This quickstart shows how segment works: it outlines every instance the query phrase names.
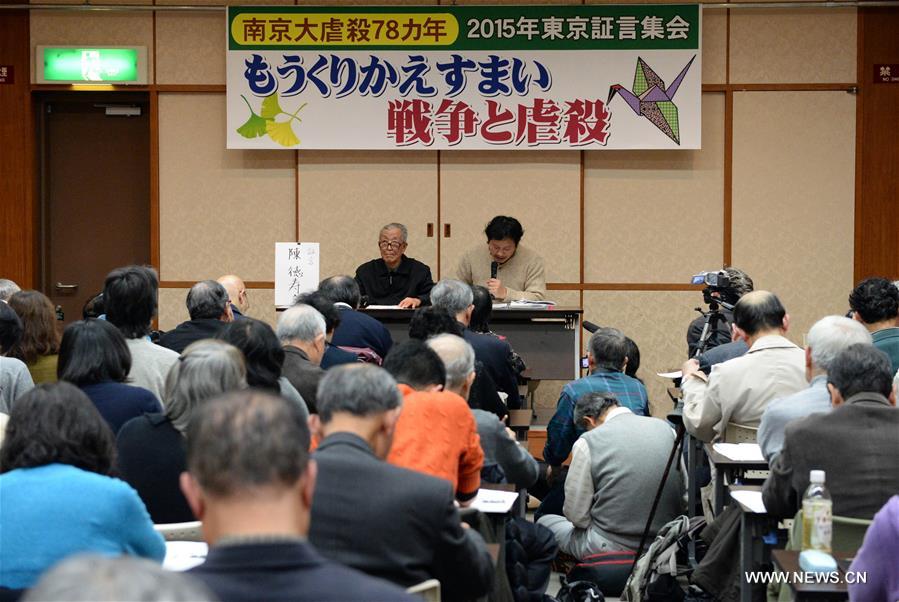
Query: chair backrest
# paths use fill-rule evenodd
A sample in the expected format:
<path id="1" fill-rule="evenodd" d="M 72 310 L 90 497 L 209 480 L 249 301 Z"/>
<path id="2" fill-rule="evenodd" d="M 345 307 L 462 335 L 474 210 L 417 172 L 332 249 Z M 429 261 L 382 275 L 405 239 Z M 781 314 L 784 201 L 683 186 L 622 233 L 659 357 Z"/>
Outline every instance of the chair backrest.
<path id="1" fill-rule="evenodd" d="M 724 441 L 728 443 L 755 443 L 757 440 L 757 436 L 758 428 L 736 423 L 728 423 L 725 432 Z"/>
<path id="2" fill-rule="evenodd" d="M 418 596 L 427 602 L 440 602 L 441 598 L 440 589 L 441 591 L 440 582 L 436 579 L 429 579 L 406 589 L 407 593 L 414 594 Z"/>
<path id="3" fill-rule="evenodd" d="M 873 520 L 853 518 L 834 515 L 832 519 L 832 550 L 853 555 L 862 545 L 867 529 Z M 795 550 L 801 550 L 803 534 L 803 514 L 800 508 L 795 517 L 786 549 Z"/>
<path id="4" fill-rule="evenodd" d="M 202 542 L 203 540 L 200 521 L 192 521 L 188 522 L 176 523 L 155 524 L 154 529 L 161 534 L 166 541 L 187 541 Z"/>

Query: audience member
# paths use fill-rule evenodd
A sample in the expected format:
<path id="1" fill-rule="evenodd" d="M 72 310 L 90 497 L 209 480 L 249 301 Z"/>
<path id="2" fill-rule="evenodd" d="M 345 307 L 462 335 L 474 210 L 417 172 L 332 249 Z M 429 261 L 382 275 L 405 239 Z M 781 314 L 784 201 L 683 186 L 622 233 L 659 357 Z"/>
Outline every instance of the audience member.
<path id="1" fill-rule="evenodd" d="M 709 290 L 711 297 L 731 305 L 735 305 L 741 297 L 754 290 L 754 284 L 751 278 L 744 272 L 738 268 L 728 267 L 723 270 L 729 281 L 729 285 L 716 291 Z M 710 333 L 706 347 L 706 351 L 725 345 L 732 342 L 731 326 L 733 322 L 733 312 L 725 307 L 720 307 L 720 314 L 723 319 L 717 322 L 714 329 Z M 700 316 L 693 320 L 689 326 L 686 337 L 688 345 L 688 358 L 695 356 L 706 320 L 706 316 Z M 732 348 L 732 355 L 728 359 L 742 355 L 746 350 L 737 346 Z"/>
<path id="2" fill-rule="evenodd" d="M 469 329 L 476 333 L 493 333 L 490 329 L 490 320 L 492 313 L 493 299 L 489 292 L 484 286 L 476 285 L 472 285 L 471 288 L 473 296 L 473 308 L 469 324 Z"/>
<path id="3" fill-rule="evenodd" d="M 852 312 L 852 317 L 864 325 L 872 335 L 874 346 L 886 353 L 890 359 L 892 372 L 896 373 L 899 369 L 899 313 L 899 287 L 884 278 L 869 278 L 858 284 L 849 296 L 849 302 Z"/>
<path id="4" fill-rule="evenodd" d="M 105 319 L 105 303 L 102 291 L 87 300 L 82 309 L 82 319 L 86 320 L 90 318 L 101 318 Z"/>
<path id="5" fill-rule="evenodd" d="M 629 337 L 625 336 L 626 351 L 625 356 L 627 360 L 624 370 L 625 375 L 633 378 L 643 383 L 642 379 L 637 376 L 641 361 L 639 348 L 636 343 Z"/>
<path id="6" fill-rule="evenodd" d="M 152 343 L 149 338 L 151 323 L 156 314 L 157 306 L 158 280 L 156 273 L 152 268 L 141 266 L 129 266 L 115 269 L 107 275 L 103 293 L 107 320 L 119 329 L 125 337 L 132 359 L 131 369 L 129 376 L 131 384 L 150 390 L 162 402 L 166 377 L 170 368 L 178 361 L 178 354 L 171 350 Z"/>
<path id="7" fill-rule="evenodd" d="M 358 363 L 359 359 L 357 355 L 339 348 L 332 343 L 334 332 L 341 320 L 341 313 L 332 301 L 319 292 L 317 291 L 300 295 L 295 302 L 311 306 L 319 312 L 324 318 L 326 327 L 326 349 L 320 365 L 325 370 L 338 365 Z"/>
<path id="8" fill-rule="evenodd" d="M 39 386 L 18 400 L 11 413 L 0 455 L 0 530 L 4 539 L 0 551 L 0 586 L 17 589 L 31 587 L 43 572 L 60 560 L 78 552 L 91 551 L 110 555 L 131 554 L 162 561 L 165 553 L 163 538 L 156 532 L 143 504 L 135 492 L 123 482 L 109 477 L 114 463 L 115 450 L 112 432 L 85 394 L 69 383 L 56 383 Z"/>
<path id="9" fill-rule="evenodd" d="M 415 308 L 428 303 L 430 290 L 434 286 L 430 269 L 426 264 L 408 257 L 404 254 L 407 247 L 408 233 L 406 226 L 399 223 L 391 223 L 384 226 L 379 233 L 378 245 L 381 257 L 362 264 L 356 270 L 355 279 L 360 289 L 360 294 L 367 299 L 369 304 L 390 305 L 397 305 L 402 308 Z"/>
<path id="10" fill-rule="evenodd" d="M 545 269 L 543 258 L 529 248 L 519 244 L 525 232 L 520 222 L 512 217 L 499 215 L 493 218 L 487 225 L 484 231 L 487 239 L 487 245 L 478 245 L 467 252 L 460 261 L 457 270 L 458 279 L 470 285 L 484 285 L 498 302 L 509 302 L 515 300 L 543 300 L 546 295 Z"/>
<path id="11" fill-rule="evenodd" d="M 484 458 L 474 417 L 464 399 L 455 393 L 443 390 L 448 375 L 440 358 L 426 343 L 413 339 L 395 346 L 385 361 L 384 367 L 396 380 L 403 395 L 403 410 L 396 424 L 392 446 L 386 461 L 392 464 L 445 479 L 452 484 L 457 500 L 466 505 L 472 501 L 480 487 L 480 474 Z"/>
<path id="12" fill-rule="evenodd" d="M 218 277 L 217 282 L 224 287 L 229 297 L 231 310 L 234 320 L 243 318 L 250 308 L 250 302 L 248 296 L 247 289 L 243 280 L 239 276 L 232 274 Z"/>
<path id="13" fill-rule="evenodd" d="M 163 569 L 159 564 L 144 559 L 126 556 L 110 557 L 92 554 L 79 554 L 61 562 L 42 575 L 37 584 L 25 594 L 21 602 L 87 602 L 110 601 L 171 602 L 219 602 L 206 587 L 195 579 L 182 573 Z"/>
<path id="14" fill-rule="evenodd" d="M 242 354 L 233 346 L 218 340 L 201 340 L 189 346 L 168 375 L 165 395 L 167 400 L 164 414 L 147 414 L 131 420 L 122 427 L 117 438 L 118 456 L 118 470 L 122 478 L 134 487 L 144 501 L 155 523 L 166 523 L 193 521 L 194 517 L 179 488 L 180 474 L 186 469 L 185 440 L 188 426 L 193 420 L 198 408 L 208 400 L 226 392 L 246 388 L 246 370 Z"/>
<path id="15" fill-rule="evenodd" d="M 442 597 L 450 600 L 476 598 L 487 593 L 493 582 L 493 562 L 480 535 L 462 526 L 450 484 L 444 480 L 385 463 L 403 400 L 396 382 L 386 371 L 371 365 L 340 366 L 329 371 L 321 382 L 318 394 L 320 424 L 315 424 L 324 438 L 314 456 L 319 469 L 312 509 L 310 541 L 326 557 L 406 587 L 434 577 L 440 581 Z"/>
<path id="16" fill-rule="evenodd" d="M 513 433 L 492 413 L 479 409 L 472 409 L 484 457 L 481 480 L 491 483 L 513 483 L 518 488 L 528 488 L 537 480 L 538 474 L 537 462 L 516 440 Z M 443 363 L 446 371 L 446 378 L 444 390 L 457 395 L 467 400 L 476 375 L 474 351 L 469 344 L 460 337 L 450 334 L 442 334 L 427 340 L 427 344 L 439 357 Z M 408 410 L 407 402 L 404 412 Z"/>
<path id="17" fill-rule="evenodd" d="M 326 324 L 322 315 L 310 305 L 298 304 L 281 313 L 277 326 L 276 333 L 284 348 L 285 355 L 282 374 L 297 390 L 305 401 L 310 414 L 317 413 L 316 398 L 317 387 L 325 372 L 320 366 L 326 347 Z"/>
<path id="18" fill-rule="evenodd" d="M 754 291 L 743 296 L 734 307 L 734 337 L 745 341 L 749 348 L 748 354 L 714 366 L 707 380 L 700 370 L 697 359 L 689 359 L 682 368 L 683 418 L 687 432 L 698 439 L 706 442 L 723 439 L 729 422 L 756 428 L 768 403 L 773 399 L 792 394 L 806 387 L 804 357 L 803 351 L 784 336 L 789 326 L 789 316 L 777 296 L 767 291 Z"/>
<path id="19" fill-rule="evenodd" d="M 7 302 L 10 296 L 22 289 L 18 286 L 14 281 L 0 277 L 0 302 Z"/>
<path id="20" fill-rule="evenodd" d="M 245 391 L 226 395 L 200 407 L 188 428 L 188 472 L 181 476 L 182 489 L 196 515 L 203 523 L 204 536 L 210 547 L 206 561 L 188 573 L 202 581 L 224 602 L 248 602 L 261 599 L 307 601 L 373 600 L 412 600 L 401 589 L 326 560 L 306 541 L 310 523 L 310 509 L 316 484 L 316 465 L 309 461 L 308 448 L 310 438 L 305 418 L 292 403 L 260 391 Z M 390 545 L 390 540 L 383 540 L 379 545 Z"/>
<path id="21" fill-rule="evenodd" d="M 160 403 L 151 392 L 143 388 L 125 384 L 131 365 L 131 355 L 123 336 L 114 326 L 103 320 L 90 319 L 71 323 L 65 330 L 60 347 L 58 366 L 58 380 L 70 382 L 80 388 L 89 398 L 115 434 L 128 420 L 140 416 L 145 412 L 154 413 L 162 411 Z"/>
<path id="22" fill-rule="evenodd" d="M 899 411 L 895 408 L 896 394 L 892 386 L 889 359 L 885 353 L 868 344 L 852 344 L 833 359 L 827 374 L 828 387 L 834 408 L 830 413 L 813 415 L 786 425 L 783 449 L 770 466 L 770 474 L 763 487 L 763 499 L 768 513 L 775 518 L 792 518 L 800 506 L 803 494 L 809 484 L 809 474 L 812 469 L 825 471 L 827 488 L 833 501 L 833 514 L 846 517 L 870 519 L 899 488 Z"/>
<path id="23" fill-rule="evenodd" d="M 60 339 L 59 328 L 57 324 L 55 309 L 50 299 L 38 291 L 28 290 L 14 293 L 7 302 L 21 320 L 23 329 L 21 339 L 5 354 L 25 362 L 35 383 L 47 383 L 56 381 L 57 364 Z"/>
<path id="24" fill-rule="evenodd" d="M 430 306 L 417 309 L 410 320 L 409 329 L 409 338 L 425 341 L 431 337 L 443 334 L 451 334 L 459 337 L 463 337 L 463 327 L 458 321 L 443 310 Z M 498 394 L 497 386 L 481 361 L 475 359 L 475 379 L 472 385 L 467 399 L 469 407 L 483 410 L 493 413 L 501 420 L 508 415 L 507 407 Z"/>
<path id="25" fill-rule="evenodd" d="M 473 294 L 470 286 L 457 280 L 444 279 L 437 283 L 431 293 L 431 302 L 436 309 L 444 311 L 455 318 L 464 327 L 463 336 L 475 351 L 476 359 L 482 363 L 500 391 L 506 393 L 508 407 L 515 409 L 521 406 L 516 374 L 513 367 L 512 350 L 509 344 L 491 335 L 475 333 L 468 328 L 473 310 Z"/>
<path id="26" fill-rule="evenodd" d="M 384 325 L 370 316 L 358 311 L 361 300 L 361 295 L 359 286 L 351 276 L 335 276 L 323 280 L 319 286 L 319 292 L 336 305 L 340 313 L 340 325 L 336 327 L 332 340 L 333 344 L 338 346 L 372 350 L 381 358 L 385 358 L 393 343 L 391 336 Z"/>
<path id="27" fill-rule="evenodd" d="M 806 336 L 805 363 L 805 376 L 810 386 L 792 395 L 772 400 L 764 411 L 758 430 L 758 441 L 766 460 L 770 463 L 783 447 L 784 430 L 787 424 L 795 420 L 809 415 L 829 412 L 831 408 L 831 400 L 827 385 L 827 372 L 835 356 L 854 343 L 871 343 L 871 336 L 864 327 L 857 322 L 841 316 L 827 316 L 814 324 Z"/>
<path id="28" fill-rule="evenodd" d="M 231 309 L 230 299 L 224 286 L 213 280 L 204 280 L 193 285 L 186 297 L 186 304 L 190 319 L 180 324 L 174 329 L 162 335 L 158 344 L 180 354 L 187 346 L 196 341 L 208 338 L 215 338 L 228 323 L 234 321 L 234 316 Z"/>
<path id="29" fill-rule="evenodd" d="M 14 347 L 22 337 L 22 326 L 18 315 L 4 302 L 0 302 L 0 413 L 8 414 L 15 401 L 34 387 L 34 383 L 28 368 L 21 360 L 5 356 L 6 351 Z"/>
<path id="30" fill-rule="evenodd" d="M 851 602 L 880 602 L 888 600 L 899 600 L 899 562 L 895 562 L 899 555 L 899 495 L 894 495 L 878 512 L 866 532 L 863 544 L 854 557 L 849 572 L 866 576 L 866 580 L 857 579 L 847 585 Z"/>
<path id="31" fill-rule="evenodd" d="M 273 329 L 267 323 L 251 318 L 245 318 L 239 321 L 228 324 L 219 334 L 217 338 L 231 344 L 243 353 L 246 365 L 246 379 L 249 387 L 258 388 L 278 394 L 299 406 L 302 412 L 308 416 L 307 405 L 297 390 L 282 374 L 285 353 Z"/>
<path id="32" fill-rule="evenodd" d="M 587 432 L 574 443 L 571 463 L 565 483 L 564 516 L 545 514 L 537 522 L 553 531 L 561 551 L 580 559 L 589 555 L 618 550 L 637 550 L 656 492 L 663 477 L 675 436 L 669 425 L 660 419 L 635 415 L 630 409 L 621 406 L 615 395 L 607 392 L 589 392 L 578 397 L 574 411 L 574 420 Z M 650 538 L 664 525 L 683 512 L 684 478 L 675 468 L 668 475 L 650 531 Z"/>
<path id="33" fill-rule="evenodd" d="M 649 404 L 646 389 L 642 383 L 624 373 L 628 362 L 626 336 L 615 328 L 600 328 L 591 336 L 588 346 L 589 375 L 566 384 L 561 393 L 556 410 L 547 427 L 547 438 L 543 454 L 544 460 L 551 466 L 558 467 L 567 459 L 576 440 L 584 431 L 574 421 L 574 410 L 577 399 L 587 393 L 596 392 L 609 392 L 614 394 L 621 405 L 638 415 L 649 416 Z"/>

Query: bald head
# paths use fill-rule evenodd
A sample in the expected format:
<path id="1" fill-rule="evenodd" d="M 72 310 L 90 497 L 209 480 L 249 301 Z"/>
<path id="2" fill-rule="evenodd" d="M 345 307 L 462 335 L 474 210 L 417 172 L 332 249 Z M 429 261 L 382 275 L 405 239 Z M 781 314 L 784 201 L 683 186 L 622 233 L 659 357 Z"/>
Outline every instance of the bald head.
<path id="1" fill-rule="evenodd" d="M 426 341 L 427 345 L 439 356 L 445 367 L 446 373 L 445 389 L 458 394 L 463 397 L 467 397 L 468 391 L 475 372 L 475 355 L 471 345 L 461 337 L 451 334 L 441 334 Z"/>
<path id="2" fill-rule="evenodd" d="M 245 284 L 239 276 L 232 274 L 228 274 L 217 279 L 217 282 L 223 286 L 227 292 L 232 304 L 238 307 L 241 313 L 245 313 L 249 310 L 250 305 Z"/>
<path id="3" fill-rule="evenodd" d="M 756 337 L 766 334 L 784 334 L 788 327 L 788 317 L 785 309 L 778 297 L 769 291 L 753 291 L 740 298 L 734 309 L 734 325 L 748 337 Z"/>

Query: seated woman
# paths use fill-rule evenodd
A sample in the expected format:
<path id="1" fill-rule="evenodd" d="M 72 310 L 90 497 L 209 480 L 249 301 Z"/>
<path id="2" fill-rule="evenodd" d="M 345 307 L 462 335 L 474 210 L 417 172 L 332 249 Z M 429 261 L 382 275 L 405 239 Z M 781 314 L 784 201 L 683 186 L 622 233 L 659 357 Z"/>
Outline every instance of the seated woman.
<path id="1" fill-rule="evenodd" d="M 60 340 L 56 317 L 55 309 L 50 299 L 38 291 L 29 290 L 18 292 L 11 296 L 8 303 L 22 321 L 23 333 L 19 342 L 9 350 L 5 351 L 5 355 L 19 359 L 27 365 L 35 383 L 55 382 L 57 378 L 57 356 Z"/>
<path id="2" fill-rule="evenodd" d="M 0 531 L 4 540 L 0 550 L 0 586 L 16 589 L 31 587 L 45 570 L 70 555 L 90 551 L 108 555 L 132 554 L 161 561 L 166 553 L 163 538 L 156 532 L 144 505 L 134 490 L 121 481 L 110 477 L 115 455 L 114 438 L 109 428 L 85 394 L 68 382 L 39 386 L 19 399 L 12 410 L 0 454 Z"/>
<path id="3" fill-rule="evenodd" d="M 11 309 L 7 303 L 0 302 L 0 413 L 8 414 L 14 402 L 34 387 L 33 380 L 27 367 L 22 361 L 12 357 L 5 357 L 5 353 L 13 348 L 21 339 L 23 330 L 21 321 L 16 313 Z"/>
<path id="4" fill-rule="evenodd" d="M 117 440 L 118 454 L 118 469 L 121 477 L 135 488 L 146 505 L 154 523 L 186 522 L 196 520 L 180 490 L 180 474 L 186 470 L 186 432 L 195 408 L 200 404 L 220 394 L 246 387 L 246 371 L 241 353 L 232 346 L 221 341 L 208 339 L 195 342 L 185 349 L 179 361 L 174 364 L 166 379 L 164 413 L 146 414 L 128 421 L 119 432 Z"/>
<path id="5" fill-rule="evenodd" d="M 309 414 L 307 405 L 295 387 L 281 374 L 285 356 L 285 352 L 273 329 L 267 323 L 251 318 L 247 318 L 228 324 L 219 334 L 217 338 L 233 345 L 243 353 L 246 365 L 248 387 L 263 389 L 280 395 L 286 399 L 299 405 L 303 414 L 307 419 Z"/>
<path id="6" fill-rule="evenodd" d="M 104 320 L 89 319 L 75 322 L 67 327 L 63 335 L 58 359 L 57 374 L 60 381 L 67 381 L 79 387 L 91 400 L 115 434 L 129 420 L 145 413 L 157 413 L 163 410 L 153 393 L 143 388 L 125 384 L 131 365 L 131 355 L 121 331 Z"/>

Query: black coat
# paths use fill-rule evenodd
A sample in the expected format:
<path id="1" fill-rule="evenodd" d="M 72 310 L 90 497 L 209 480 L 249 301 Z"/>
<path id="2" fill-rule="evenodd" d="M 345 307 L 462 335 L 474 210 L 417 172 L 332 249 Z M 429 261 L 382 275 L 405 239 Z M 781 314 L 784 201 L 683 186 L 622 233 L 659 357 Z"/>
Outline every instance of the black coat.
<path id="1" fill-rule="evenodd" d="M 317 413 L 316 395 L 319 382 L 324 376 L 325 372 L 322 368 L 311 361 L 303 350 L 292 346 L 284 346 L 285 357 L 282 369 L 282 374 L 299 392 L 306 404 L 310 414 Z"/>
<path id="2" fill-rule="evenodd" d="M 479 597 L 487 592 L 493 581 L 494 565 L 481 537 L 474 530 L 462 528 L 451 485 L 448 481 L 389 464 L 379 459 L 362 439 L 350 433 L 335 433 L 324 439 L 314 454 L 318 467 L 309 538 L 318 551 L 327 558 L 406 587 L 434 577 L 441 582 L 443 598 L 449 600 Z"/>
<path id="3" fill-rule="evenodd" d="M 337 306 L 340 312 L 340 324 L 335 330 L 331 341 L 333 345 L 340 347 L 346 346 L 360 348 L 369 348 L 377 353 L 381 358 L 385 358 L 393 343 L 390 333 L 383 324 L 376 319 L 361 312 L 351 309 L 346 304 L 342 304 Z"/>
<path id="4" fill-rule="evenodd" d="M 512 362 L 512 351 L 509 343 L 491 334 L 476 333 L 466 328 L 463 334 L 465 340 L 472 346 L 477 360 L 482 363 L 486 371 L 494 381 L 498 390 L 507 393 L 507 406 L 511 409 L 517 409 L 521 407 L 517 378 Z"/>
<path id="5" fill-rule="evenodd" d="M 394 271 L 388 269 L 383 259 L 379 258 L 365 263 L 359 266 L 356 271 L 355 279 L 359 285 L 361 294 L 368 297 L 368 304 L 383 305 L 395 305 L 407 297 L 417 298 L 424 304 L 428 304 L 430 291 L 434 285 L 430 269 L 426 264 L 403 255 L 401 262 Z"/>
<path id="6" fill-rule="evenodd" d="M 196 341 L 204 339 L 215 338 L 227 324 L 217 319 L 205 318 L 203 319 L 190 320 L 179 324 L 176 328 L 161 335 L 158 344 L 169 349 L 181 354 L 187 346 Z"/>

